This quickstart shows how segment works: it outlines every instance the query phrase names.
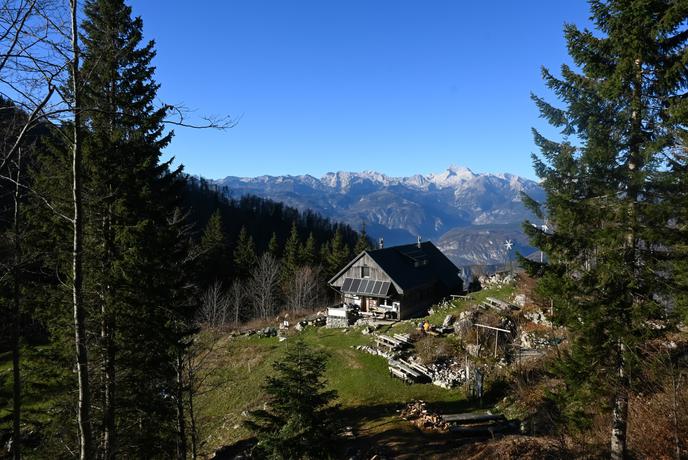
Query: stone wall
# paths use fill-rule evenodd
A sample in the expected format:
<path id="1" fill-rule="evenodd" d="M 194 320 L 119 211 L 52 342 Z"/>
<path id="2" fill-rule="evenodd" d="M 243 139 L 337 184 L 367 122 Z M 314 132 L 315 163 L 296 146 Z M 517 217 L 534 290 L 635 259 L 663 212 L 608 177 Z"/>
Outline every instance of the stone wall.
<path id="1" fill-rule="evenodd" d="M 346 317 L 341 317 L 327 316 L 326 323 L 326 328 L 345 328 L 349 326 L 349 319 Z"/>

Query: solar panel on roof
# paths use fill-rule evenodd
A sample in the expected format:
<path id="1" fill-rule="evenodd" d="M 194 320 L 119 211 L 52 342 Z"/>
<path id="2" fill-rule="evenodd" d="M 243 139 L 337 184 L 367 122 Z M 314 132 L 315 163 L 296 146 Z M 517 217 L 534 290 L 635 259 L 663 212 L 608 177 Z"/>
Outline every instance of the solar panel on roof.
<path id="1" fill-rule="evenodd" d="M 352 284 L 350 287 L 350 291 L 354 293 L 355 293 L 359 292 L 359 288 L 361 284 L 362 279 L 353 279 Z"/>
<path id="2" fill-rule="evenodd" d="M 385 281 L 377 281 L 368 279 L 354 278 L 345 278 L 341 288 L 341 292 L 362 295 L 384 297 L 388 295 L 389 289 L 392 283 Z"/>
<path id="3" fill-rule="evenodd" d="M 354 280 L 351 278 L 345 278 L 341 290 L 344 292 L 351 292 L 351 286 Z"/>
<path id="4" fill-rule="evenodd" d="M 381 296 L 385 296 L 388 294 L 391 283 L 389 282 L 383 282 L 379 293 Z"/>

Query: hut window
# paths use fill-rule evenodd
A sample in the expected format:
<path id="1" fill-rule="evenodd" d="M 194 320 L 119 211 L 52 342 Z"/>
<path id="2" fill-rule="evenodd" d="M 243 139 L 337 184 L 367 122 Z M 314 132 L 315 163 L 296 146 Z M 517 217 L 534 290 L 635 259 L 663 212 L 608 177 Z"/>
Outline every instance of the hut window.
<path id="1" fill-rule="evenodd" d="M 361 278 L 369 278 L 370 276 L 370 267 L 366 266 L 362 266 L 361 269 Z"/>

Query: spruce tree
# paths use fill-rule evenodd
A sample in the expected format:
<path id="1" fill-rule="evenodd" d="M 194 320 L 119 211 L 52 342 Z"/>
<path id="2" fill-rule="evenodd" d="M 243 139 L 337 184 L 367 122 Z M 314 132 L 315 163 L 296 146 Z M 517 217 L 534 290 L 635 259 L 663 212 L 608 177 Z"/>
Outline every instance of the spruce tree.
<path id="1" fill-rule="evenodd" d="M 245 424 L 257 435 L 258 443 L 253 453 L 258 458 L 286 459 L 309 458 L 313 459 L 328 458 L 331 453 L 331 446 L 336 431 L 333 415 L 333 402 L 337 396 L 336 391 L 326 390 L 326 382 L 323 378 L 327 362 L 327 355 L 312 349 L 301 340 L 298 339 L 287 347 L 284 357 L 273 364 L 274 376 L 268 376 L 263 387 L 268 396 L 268 409 L 251 412 L 252 419 Z"/>
<path id="2" fill-rule="evenodd" d="M 343 233 L 340 227 L 337 227 L 334 235 L 329 243 L 325 246 L 323 246 L 323 257 L 325 265 L 325 275 L 328 279 L 336 274 L 350 260 L 350 251 L 349 247 L 344 240 Z"/>
<path id="3" fill-rule="evenodd" d="M 268 247 L 267 249 L 268 253 L 274 257 L 276 259 L 278 259 L 280 255 L 279 252 L 279 245 L 276 232 L 273 232 L 271 237 L 268 243 Z"/>
<path id="4" fill-rule="evenodd" d="M 587 420 L 583 402 L 610 396 L 612 419 L 610 450 L 614 459 L 625 458 L 629 390 L 640 343 L 656 332 L 647 325 L 649 320 L 667 317 L 665 298 L 671 294 L 672 269 L 665 261 L 672 258 L 672 245 L 664 235 L 676 223 L 669 206 L 673 187 L 671 159 L 688 114 L 685 93 L 688 71 L 685 66 L 688 11 L 684 2 L 614 0 L 589 2 L 597 33 L 568 25 L 564 28 L 569 52 L 579 70 L 563 65 L 560 78 L 543 69 L 546 84 L 564 104 L 559 108 L 533 96 L 543 118 L 562 131 L 562 141 L 552 141 L 533 131 L 542 155 L 533 157 L 536 171 L 548 196 L 543 204 L 526 199 L 538 216 L 548 215 L 551 231 L 545 232 L 528 224 L 524 227 L 532 242 L 547 253 L 548 263 L 525 262 L 532 273 L 538 274 L 540 295 L 553 301 L 555 320 L 568 327 L 572 335 L 570 353 L 560 366 L 567 384 L 565 412 L 574 419 Z"/>
<path id="5" fill-rule="evenodd" d="M 354 249 L 354 254 L 357 255 L 364 251 L 371 249 L 371 244 L 366 232 L 366 228 L 365 223 L 362 223 L 360 233 Z"/>
<path id="6" fill-rule="evenodd" d="M 228 276 L 229 267 L 227 263 L 227 245 L 222 220 L 219 209 L 218 208 L 211 216 L 204 230 L 200 241 L 199 250 L 200 254 L 199 267 L 198 271 L 200 276 L 199 284 L 201 289 L 205 288 L 216 280 L 224 281 Z"/>
<path id="7" fill-rule="evenodd" d="M 295 222 L 293 221 L 289 237 L 285 243 L 283 260 L 282 261 L 282 278 L 283 282 L 288 282 L 301 264 L 301 246 L 297 227 Z"/>
<path id="8" fill-rule="evenodd" d="M 183 334 L 175 323 L 186 314 L 179 306 L 170 284 L 171 268 L 177 266 L 175 258 L 186 257 L 174 250 L 178 233 L 169 220 L 178 205 L 183 184 L 180 170 L 169 171 L 169 163 L 160 163 L 161 150 L 171 141 L 172 133 L 164 133 L 164 121 L 168 108 L 155 106 L 159 86 L 153 79 L 154 42 L 143 43 L 141 18 L 132 18 L 130 8 L 121 0 L 88 0 L 84 5 L 83 40 L 83 115 L 87 130 L 84 161 L 87 196 L 85 203 L 86 261 L 86 283 L 97 296 L 89 302 L 98 306 L 97 316 L 100 320 L 99 355 L 101 373 L 97 395 L 100 412 L 100 457 L 109 459 L 116 455 L 148 456 L 159 450 L 172 449 L 175 437 L 173 404 L 164 396 L 164 389 L 174 389 L 175 346 Z"/>
<path id="9" fill-rule="evenodd" d="M 304 265 L 314 267 L 317 262 L 317 254 L 315 237 L 311 231 L 305 243 L 301 248 L 301 259 Z"/>
<path id="10" fill-rule="evenodd" d="M 246 279 L 250 276 L 253 269 L 257 263 L 257 257 L 255 247 L 252 236 L 249 235 L 245 226 L 242 226 L 235 247 L 233 254 L 234 270 L 235 276 L 241 279 Z"/>

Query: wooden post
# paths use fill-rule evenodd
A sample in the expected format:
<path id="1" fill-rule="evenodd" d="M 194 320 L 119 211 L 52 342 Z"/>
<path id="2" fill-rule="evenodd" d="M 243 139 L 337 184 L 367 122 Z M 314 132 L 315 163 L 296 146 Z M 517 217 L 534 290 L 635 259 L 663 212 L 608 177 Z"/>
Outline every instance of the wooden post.
<path id="1" fill-rule="evenodd" d="M 494 356 L 496 359 L 497 354 L 498 340 L 499 331 L 497 329 L 495 332 L 495 345 Z"/>

